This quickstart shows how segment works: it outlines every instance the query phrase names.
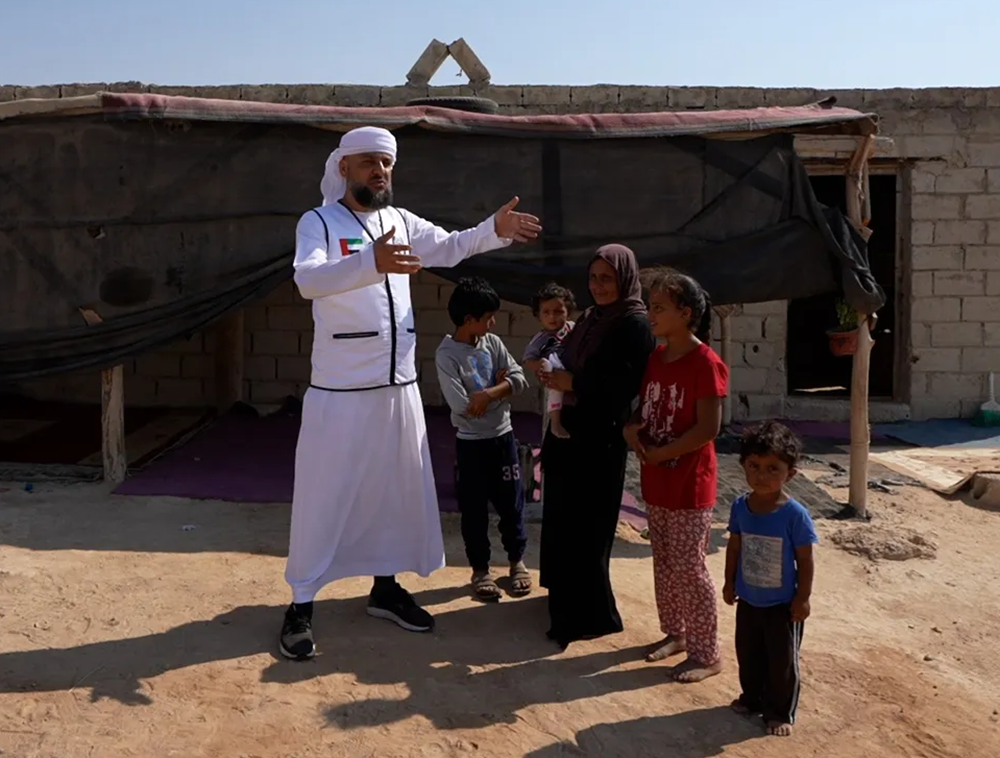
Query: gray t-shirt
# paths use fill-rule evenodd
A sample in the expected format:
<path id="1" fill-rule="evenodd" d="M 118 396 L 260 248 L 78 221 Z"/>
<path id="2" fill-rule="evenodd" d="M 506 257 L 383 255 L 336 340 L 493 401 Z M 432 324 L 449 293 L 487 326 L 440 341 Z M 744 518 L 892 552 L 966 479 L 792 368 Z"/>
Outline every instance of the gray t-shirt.
<path id="1" fill-rule="evenodd" d="M 489 439 L 498 437 L 512 430 L 509 398 L 491 402 L 483 416 L 474 419 L 465 415 L 472 395 L 497 384 L 497 375 L 502 370 L 508 370 L 506 378 L 511 385 L 513 394 L 518 394 L 527 388 L 527 381 L 522 368 L 512 357 L 500 337 L 489 332 L 474 345 L 455 341 L 450 334 L 444 337 L 436 352 L 436 368 L 443 395 L 451 411 L 451 419 L 460 439 Z"/>

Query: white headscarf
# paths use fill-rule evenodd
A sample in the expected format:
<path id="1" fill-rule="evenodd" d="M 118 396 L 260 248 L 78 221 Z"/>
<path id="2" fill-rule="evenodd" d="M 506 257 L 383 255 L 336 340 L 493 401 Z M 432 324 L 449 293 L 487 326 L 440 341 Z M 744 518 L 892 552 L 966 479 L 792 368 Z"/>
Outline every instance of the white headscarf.
<path id="1" fill-rule="evenodd" d="M 397 152 L 396 138 L 387 129 L 368 126 L 354 129 L 344 134 L 337 149 L 331 153 L 326 163 L 324 176 L 321 181 L 321 189 L 324 206 L 335 203 L 344 197 L 346 190 L 346 180 L 340 173 L 339 165 L 342 157 L 366 153 L 382 153 L 389 154 L 395 164 Z"/>

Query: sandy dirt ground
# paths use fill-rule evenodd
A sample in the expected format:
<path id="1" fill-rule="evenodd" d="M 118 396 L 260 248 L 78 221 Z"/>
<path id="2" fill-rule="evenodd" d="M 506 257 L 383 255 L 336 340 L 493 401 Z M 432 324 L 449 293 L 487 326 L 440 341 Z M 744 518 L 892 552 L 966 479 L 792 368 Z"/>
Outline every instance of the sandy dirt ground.
<path id="1" fill-rule="evenodd" d="M 4 758 L 79 758 L 117 756 L 211 758 L 477 756 L 677 756 L 876 758 L 1000 755 L 1000 653 L 995 640 L 1000 623 L 1000 516 L 960 498 L 945 500 L 922 489 L 902 488 L 894 495 L 872 493 L 873 523 L 821 522 L 812 618 L 806 625 L 802 663 L 804 686 L 796 734 L 786 739 L 766 737 L 758 724 L 731 713 L 727 705 L 737 693 L 732 610 L 721 604 L 721 632 L 727 667 L 721 676 L 698 685 L 669 682 L 667 665 L 641 662 L 642 647 L 658 638 L 649 545 L 623 524 L 612 571 L 627 630 L 616 637 L 576 644 L 561 654 L 546 639 L 545 593 L 483 606 L 469 599 L 457 520 L 444 517 L 449 565 L 427 581 L 405 576 L 406 583 L 438 617 L 435 633 L 415 636 L 364 614 L 368 582 L 348 580 L 328 588 L 317 603 L 315 626 L 321 655 L 307 664 L 278 660 L 275 642 L 288 593 L 282 579 L 287 536 L 287 507 L 109 496 L 100 485 L 36 485 L 32 492 L 0 482 L 0 704 L 0 749 Z M 709 557 L 713 575 L 722 582 L 723 551 Z M 531 568 L 537 567 L 538 525 L 532 527 Z M 917 556 L 908 560 L 873 559 L 870 555 Z"/>

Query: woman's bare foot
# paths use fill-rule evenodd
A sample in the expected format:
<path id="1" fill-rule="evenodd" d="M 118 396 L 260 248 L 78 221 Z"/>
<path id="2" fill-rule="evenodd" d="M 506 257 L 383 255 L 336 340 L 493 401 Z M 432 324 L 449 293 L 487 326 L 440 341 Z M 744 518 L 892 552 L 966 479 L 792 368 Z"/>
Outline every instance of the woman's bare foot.
<path id="1" fill-rule="evenodd" d="M 792 734 L 792 724 L 775 721 L 769 721 L 766 726 L 769 735 L 785 737 Z"/>
<path id="2" fill-rule="evenodd" d="M 721 672 L 722 668 L 721 661 L 718 661 L 710 665 L 706 665 L 689 659 L 673 669 L 673 679 L 680 683 L 694 683 L 702 681 Z"/>
<path id="3" fill-rule="evenodd" d="M 678 654 L 686 650 L 686 642 L 684 637 L 675 635 L 668 635 L 667 637 L 651 646 L 647 651 L 645 659 L 648 662 L 657 662 Z"/>

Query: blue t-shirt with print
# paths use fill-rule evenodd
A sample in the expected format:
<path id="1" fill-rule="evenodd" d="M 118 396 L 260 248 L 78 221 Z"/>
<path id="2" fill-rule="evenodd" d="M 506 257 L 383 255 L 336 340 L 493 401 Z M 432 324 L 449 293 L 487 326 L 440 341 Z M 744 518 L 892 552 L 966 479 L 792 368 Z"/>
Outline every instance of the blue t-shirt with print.
<path id="1" fill-rule="evenodd" d="M 793 600 L 797 587 L 796 548 L 818 543 L 818 539 L 813 522 L 806 508 L 796 500 L 791 499 L 771 513 L 762 515 L 753 513 L 749 507 L 747 494 L 733 502 L 728 529 L 730 533 L 741 535 L 741 546 L 735 588 L 737 596 L 753 606 L 766 607 L 789 603 Z"/>

